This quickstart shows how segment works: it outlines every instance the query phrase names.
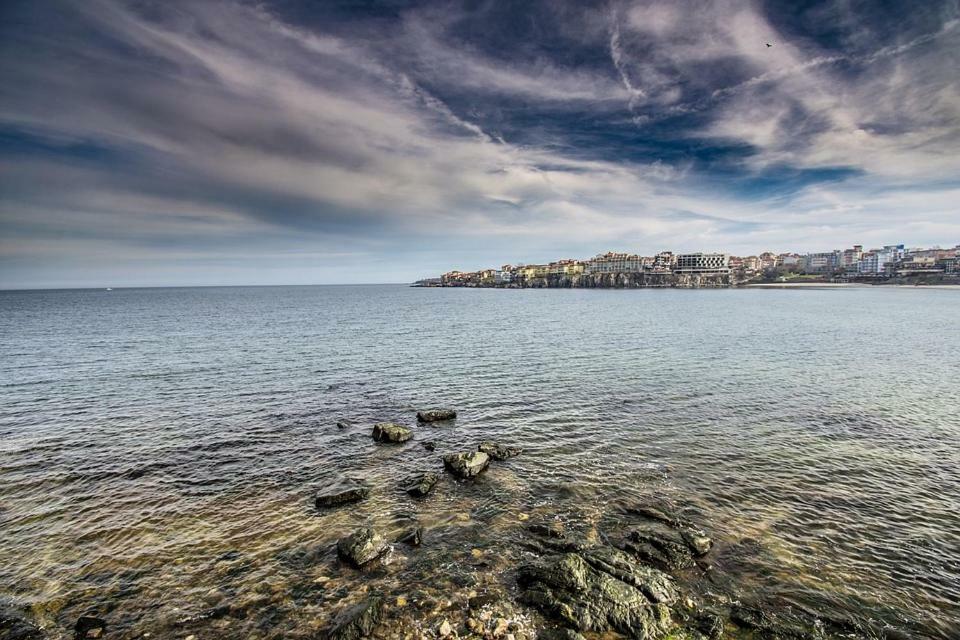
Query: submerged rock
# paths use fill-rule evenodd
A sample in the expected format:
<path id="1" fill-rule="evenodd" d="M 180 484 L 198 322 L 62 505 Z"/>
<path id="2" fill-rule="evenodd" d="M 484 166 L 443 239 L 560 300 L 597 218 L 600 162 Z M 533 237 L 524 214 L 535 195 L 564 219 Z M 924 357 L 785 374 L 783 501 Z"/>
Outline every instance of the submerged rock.
<path id="1" fill-rule="evenodd" d="M 407 441 L 412 437 L 412 433 L 409 429 L 398 424 L 385 422 L 375 424 L 372 433 L 373 439 L 379 442 L 387 442 L 398 443 Z"/>
<path id="2" fill-rule="evenodd" d="M 664 509 L 656 506 L 644 504 L 634 506 L 624 509 L 627 514 L 639 515 L 651 520 L 656 520 L 673 527 L 677 527 L 681 525 L 681 520 L 676 516 L 669 513 Z"/>
<path id="3" fill-rule="evenodd" d="M 487 593 L 475 596 L 469 598 L 468 603 L 468 607 L 472 610 L 479 610 L 486 606 L 495 604 L 500 601 L 500 597 L 494 594 Z"/>
<path id="4" fill-rule="evenodd" d="M 701 633 L 712 640 L 716 640 L 722 637 L 724 632 L 724 622 L 721 616 L 711 612 L 705 612 L 700 614 L 695 618 L 694 623 L 695 628 Z"/>
<path id="5" fill-rule="evenodd" d="M 443 461 L 446 469 L 455 475 L 462 478 L 470 478 L 475 476 L 484 471 L 489 464 L 489 456 L 483 452 L 478 451 L 476 452 L 450 454 L 443 457 Z"/>
<path id="6" fill-rule="evenodd" d="M 545 628 L 540 630 L 537 636 L 537 640 L 586 640 L 583 635 L 569 628 Z"/>
<path id="7" fill-rule="evenodd" d="M 80 617 L 76 622 L 74 636 L 75 640 L 101 639 L 106 632 L 106 621 L 98 617 L 84 615 Z"/>
<path id="8" fill-rule="evenodd" d="M 697 529 L 687 526 L 679 530 L 659 522 L 651 522 L 632 531 L 627 539 L 621 544 L 621 548 L 656 566 L 671 570 L 691 568 L 695 565 L 695 558 L 707 554 L 712 546 L 712 540 Z"/>
<path id="9" fill-rule="evenodd" d="M 632 637 L 654 639 L 664 636 L 673 625 L 668 605 L 676 601 L 678 594 L 670 576 L 652 568 L 639 565 L 629 555 L 608 546 L 580 552 L 549 556 L 520 567 L 517 577 L 523 601 L 579 631 L 615 631 Z"/>
<path id="10" fill-rule="evenodd" d="M 398 537 L 397 542 L 406 544 L 412 546 L 421 546 L 422 540 L 423 528 L 418 526 L 411 529 L 405 532 Z"/>
<path id="11" fill-rule="evenodd" d="M 405 491 L 412 496 L 417 497 L 425 497 L 432 490 L 439 480 L 439 476 L 431 472 L 427 472 L 414 475 L 407 478 L 403 483 Z"/>
<path id="12" fill-rule="evenodd" d="M 527 528 L 529 531 L 535 534 L 546 538 L 561 539 L 567 537 L 561 523 L 554 521 L 546 521 L 546 522 L 530 524 Z"/>
<path id="13" fill-rule="evenodd" d="M 348 421 L 345 420 L 341 420 L 336 423 L 337 428 L 342 430 L 343 429 L 348 429 L 348 428 L 352 427 L 352 423 Z"/>
<path id="14" fill-rule="evenodd" d="M 0 611 L 0 636 L 5 640 L 40 640 L 43 636 L 40 628 L 27 621 L 16 612 L 4 609 Z"/>
<path id="15" fill-rule="evenodd" d="M 335 617 L 326 636 L 328 640 L 356 640 L 370 635 L 382 618 L 383 601 L 380 596 L 374 596 L 343 611 Z"/>
<path id="16" fill-rule="evenodd" d="M 372 528 L 367 527 L 358 530 L 346 537 L 339 540 L 337 546 L 338 554 L 341 558 L 350 562 L 356 567 L 360 567 L 384 554 L 389 546 L 386 540 Z"/>
<path id="17" fill-rule="evenodd" d="M 342 479 L 318 491 L 315 497 L 315 504 L 318 509 L 325 509 L 359 501 L 366 498 L 369 494 L 369 486 L 353 479 Z"/>
<path id="18" fill-rule="evenodd" d="M 731 612 L 731 620 L 739 627 L 761 632 L 762 637 L 781 638 L 792 640 L 819 640 L 823 635 L 818 628 L 815 620 L 805 621 L 787 611 L 777 612 L 767 611 L 759 607 L 749 606 L 735 606 Z"/>
<path id="19" fill-rule="evenodd" d="M 422 443 L 422 446 L 428 451 L 435 451 L 437 446 L 435 441 L 427 441 Z"/>
<path id="20" fill-rule="evenodd" d="M 504 446 L 491 441 L 484 441 L 478 445 L 478 450 L 487 454 L 493 459 L 500 461 L 516 456 L 523 452 L 521 448 Z"/>
<path id="21" fill-rule="evenodd" d="M 440 408 L 438 409 L 434 409 L 419 411 L 417 414 L 417 418 L 419 422 L 429 423 L 430 422 L 444 421 L 454 419 L 457 417 L 457 412 L 452 409 Z"/>

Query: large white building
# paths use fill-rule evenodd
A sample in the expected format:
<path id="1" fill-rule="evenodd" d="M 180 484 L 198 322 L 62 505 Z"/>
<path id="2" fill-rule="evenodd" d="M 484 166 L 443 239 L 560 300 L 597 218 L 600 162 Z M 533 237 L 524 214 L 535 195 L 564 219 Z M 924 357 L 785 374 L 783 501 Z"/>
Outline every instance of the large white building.
<path id="1" fill-rule="evenodd" d="M 623 253 L 611 253 L 601 254 L 588 261 L 586 265 L 586 273 L 594 274 L 601 273 L 638 273 L 643 271 L 644 267 L 644 258 L 641 256 Z"/>
<path id="2" fill-rule="evenodd" d="M 675 265 L 674 269 L 675 273 L 729 273 L 729 255 L 716 253 L 712 254 L 698 253 L 692 253 L 690 254 L 678 254 L 675 259 Z"/>
<path id="3" fill-rule="evenodd" d="M 904 245 L 887 245 L 880 249 L 875 250 L 865 253 L 858 264 L 858 273 L 871 275 L 882 274 L 886 272 L 889 266 L 891 267 L 904 256 Z"/>

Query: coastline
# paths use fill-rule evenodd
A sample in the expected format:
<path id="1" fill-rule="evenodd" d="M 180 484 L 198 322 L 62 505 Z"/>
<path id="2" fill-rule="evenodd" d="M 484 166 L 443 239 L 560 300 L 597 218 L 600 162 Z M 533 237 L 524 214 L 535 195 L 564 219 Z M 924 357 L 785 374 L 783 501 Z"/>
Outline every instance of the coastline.
<path id="1" fill-rule="evenodd" d="M 764 289 L 768 288 L 789 289 L 812 289 L 855 288 L 889 288 L 912 289 L 931 289 L 960 290 L 960 284 L 877 284 L 850 282 L 842 283 L 820 282 L 785 282 L 783 283 L 752 283 L 740 285 L 740 288 L 751 288 Z"/>

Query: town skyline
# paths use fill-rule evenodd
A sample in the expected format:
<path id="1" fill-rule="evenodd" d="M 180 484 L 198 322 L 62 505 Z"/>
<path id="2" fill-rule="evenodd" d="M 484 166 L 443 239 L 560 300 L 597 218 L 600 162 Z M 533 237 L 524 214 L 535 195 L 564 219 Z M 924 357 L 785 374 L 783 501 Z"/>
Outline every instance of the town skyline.
<path id="1" fill-rule="evenodd" d="M 855 244 L 848 248 L 819 252 L 778 252 L 767 251 L 741 256 L 723 252 L 676 252 L 664 250 L 652 255 L 607 251 L 586 259 L 560 258 L 544 263 L 505 263 L 499 267 L 486 267 L 472 271 L 450 270 L 439 276 L 418 280 L 417 284 L 428 286 L 504 286 L 554 277 L 568 277 L 603 274 L 733 274 L 743 282 L 765 272 L 769 275 L 773 272 L 864 279 L 891 278 L 901 276 L 941 276 L 960 281 L 958 262 L 960 255 L 960 242 L 953 246 L 908 247 L 901 243 L 865 249 L 863 245 Z"/>

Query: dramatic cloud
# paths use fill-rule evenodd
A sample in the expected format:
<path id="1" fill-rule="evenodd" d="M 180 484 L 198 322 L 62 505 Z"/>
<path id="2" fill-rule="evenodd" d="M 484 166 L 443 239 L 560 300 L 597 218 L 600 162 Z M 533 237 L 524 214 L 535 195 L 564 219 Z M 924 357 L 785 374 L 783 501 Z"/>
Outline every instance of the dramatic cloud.
<path id="1" fill-rule="evenodd" d="M 955 244 L 960 238 L 960 15 L 956 2 L 932 2 L 910 9 L 870 3 L 826 2 L 798 11 L 789 3 L 707 2 L 419 4 L 395 3 L 359 9 L 355 3 L 79 0 L 70 2 L 10 2 L 0 9 L 0 287 L 150 284 L 399 281 L 461 268 L 591 254 L 601 250 L 818 250 L 858 243 Z"/>

